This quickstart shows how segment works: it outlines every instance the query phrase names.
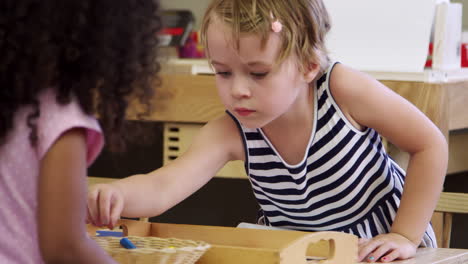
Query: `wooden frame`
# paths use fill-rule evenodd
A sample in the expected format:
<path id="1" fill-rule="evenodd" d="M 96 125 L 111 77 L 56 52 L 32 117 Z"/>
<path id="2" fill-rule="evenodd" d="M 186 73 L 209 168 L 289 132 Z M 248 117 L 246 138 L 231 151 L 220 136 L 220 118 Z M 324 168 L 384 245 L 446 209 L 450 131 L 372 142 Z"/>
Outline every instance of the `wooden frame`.
<path id="1" fill-rule="evenodd" d="M 196 264 L 269 264 L 273 263 L 280 264 L 356 264 L 355 260 L 357 256 L 357 237 L 348 234 L 333 232 L 318 232 L 312 233 L 308 232 L 277 230 L 263 230 L 208 226 L 186 225 L 155 223 L 127 220 L 122 220 L 125 234 L 139 236 L 156 236 L 164 238 L 174 237 L 184 239 L 204 241 L 212 245 L 211 247 Z M 468 262 L 468 250 L 454 249 L 419 248 L 415 257 L 407 260 L 391 262 L 401 264 L 456 264 Z M 88 225 L 88 232 L 92 237 L 98 228 Z M 312 256 L 318 260 L 305 261 L 306 256 Z"/>
<path id="2" fill-rule="evenodd" d="M 203 241 L 209 243 L 211 247 L 196 264 L 241 264 L 306 264 L 310 263 L 333 264 L 337 263 L 344 264 L 356 264 L 358 245 L 356 236 L 340 232 L 306 232 L 279 230 L 265 230 L 207 226 L 167 224 L 127 220 L 120 220 L 124 228 L 124 235 L 141 236 L 155 236 L 163 238 L 175 237 L 179 239 L 185 239 Z M 88 225 L 88 232 L 91 236 L 95 235 L 96 227 Z M 310 262 L 306 261 L 307 256 L 322 259 L 318 262 Z"/>

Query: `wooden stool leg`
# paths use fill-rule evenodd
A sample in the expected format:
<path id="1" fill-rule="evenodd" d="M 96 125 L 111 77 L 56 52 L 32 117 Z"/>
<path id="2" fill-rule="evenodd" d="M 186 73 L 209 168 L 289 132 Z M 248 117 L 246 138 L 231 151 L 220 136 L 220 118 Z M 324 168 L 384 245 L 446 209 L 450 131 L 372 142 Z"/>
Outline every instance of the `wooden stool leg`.
<path id="1" fill-rule="evenodd" d="M 445 248 L 449 248 L 450 246 L 451 233 L 452 225 L 453 214 L 451 213 L 446 213 L 444 214 L 443 225 L 443 234 L 442 247 Z"/>
<path id="2" fill-rule="evenodd" d="M 444 234 L 443 230 L 444 224 L 444 213 L 440 212 L 434 212 L 433 216 L 432 217 L 431 222 L 436 238 L 438 247 L 443 247 L 443 238 Z"/>

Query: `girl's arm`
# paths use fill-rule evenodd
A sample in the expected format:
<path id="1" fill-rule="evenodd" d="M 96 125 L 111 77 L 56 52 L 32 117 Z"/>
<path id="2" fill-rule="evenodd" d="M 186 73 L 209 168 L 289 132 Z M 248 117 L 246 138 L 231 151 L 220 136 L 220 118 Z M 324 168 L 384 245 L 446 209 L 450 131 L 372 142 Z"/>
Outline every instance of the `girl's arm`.
<path id="1" fill-rule="evenodd" d="M 370 127 L 374 129 L 403 151 L 408 152 L 410 156 L 402 200 L 390 232 L 399 234 L 414 243 L 414 245 L 419 245 L 433 213 L 441 191 L 446 173 L 448 158 L 448 146 L 445 138 L 439 129 L 421 112 L 412 104 L 377 81 L 364 74 L 352 70 L 342 65 L 338 64 L 332 74 L 331 87 L 335 99 L 349 119 L 358 126 Z"/>
<path id="2" fill-rule="evenodd" d="M 127 217 L 149 217 L 159 215 L 183 200 L 200 188 L 205 184 L 230 160 L 243 159 L 243 151 L 242 142 L 236 126 L 232 119 L 225 114 L 221 117 L 210 122 L 201 129 L 186 152 L 171 163 L 145 175 L 137 175 L 116 181 L 108 185 L 94 185 L 88 197 L 88 207 L 90 215 L 90 221 L 99 226 L 106 225 L 113 228 L 120 215 Z"/>
<path id="3" fill-rule="evenodd" d="M 87 152 L 85 134 L 84 130 L 77 128 L 65 132 L 51 147 L 41 162 L 39 185 L 39 198 L 38 221 L 39 243 L 42 256 L 46 263 L 116 263 L 92 239 L 88 238 L 85 223 L 86 212 L 87 170 L 86 158 Z"/>

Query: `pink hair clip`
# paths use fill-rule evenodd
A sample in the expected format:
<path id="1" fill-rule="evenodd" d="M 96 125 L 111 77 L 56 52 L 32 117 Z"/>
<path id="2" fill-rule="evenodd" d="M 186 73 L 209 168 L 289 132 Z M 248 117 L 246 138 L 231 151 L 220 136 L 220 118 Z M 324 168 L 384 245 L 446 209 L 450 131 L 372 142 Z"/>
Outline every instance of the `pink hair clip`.
<path id="1" fill-rule="evenodd" d="M 271 25 L 271 28 L 273 32 L 278 33 L 282 31 L 282 26 L 281 21 L 280 23 L 278 19 L 274 20 L 274 18 L 272 13 L 270 11 L 270 15 L 273 21 Z"/>

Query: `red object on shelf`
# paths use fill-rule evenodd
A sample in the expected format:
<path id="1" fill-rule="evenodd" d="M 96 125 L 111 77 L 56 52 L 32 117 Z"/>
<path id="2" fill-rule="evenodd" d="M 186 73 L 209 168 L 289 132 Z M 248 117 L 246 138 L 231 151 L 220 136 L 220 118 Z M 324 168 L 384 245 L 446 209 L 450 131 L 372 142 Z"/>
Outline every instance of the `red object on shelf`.
<path id="1" fill-rule="evenodd" d="M 462 43 L 461 46 L 461 67 L 468 67 L 468 43 Z"/>
<path id="2" fill-rule="evenodd" d="M 175 28 L 164 28 L 162 31 L 163 35 L 164 34 L 175 36 L 182 35 L 184 31 L 184 29 L 179 27 Z"/>
<path id="3" fill-rule="evenodd" d="M 202 46 L 200 42 L 199 44 L 198 38 L 199 40 L 197 32 L 192 32 L 186 42 L 184 46 L 178 48 L 180 58 L 201 58 L 205 57 L 204 51 Z"/>
<path id="4" fill-rule="evenodd" d="M 461 67 L 468 67 L 468 43 L 461 43 Z M 433 49 L 433 43 L 431 42 L 429 46 L 428 52 L 428 56 L 425 64 L 425 68 L 432 68 Z"/>
<path id="5" fill-rule="evenodd" d="M 433 44 L 431 41 L 429 45 L 427 60 L 426 61 L 425 68 L 431 68 L 432 66 L 432 62 L 433 48 Z"/>

